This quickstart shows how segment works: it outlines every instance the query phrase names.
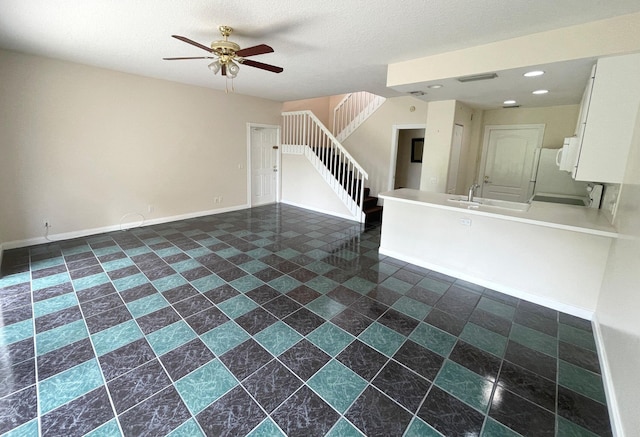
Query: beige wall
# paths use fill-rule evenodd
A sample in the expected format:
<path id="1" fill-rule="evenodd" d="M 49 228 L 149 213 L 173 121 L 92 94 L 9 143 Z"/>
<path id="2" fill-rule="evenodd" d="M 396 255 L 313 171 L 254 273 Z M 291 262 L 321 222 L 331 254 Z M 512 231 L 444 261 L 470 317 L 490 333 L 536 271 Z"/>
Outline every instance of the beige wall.
<path id="1" fill-rule="evenodd" d="M 43 237 L 43 219 L 52 223 L 51 235 L 118 225 L 125 213 L 142 213 L 150 220 L 247 204 L 247 122 L 279 124 L 281 103 L 158 80 L 65 62 L 0 50 L 0 229 L 0 236 L 5 243 Z M 221 204 L 213 204 L 213 196 L 224 196 Z M 153 213 L 148 212 L 148 205 L 153 205 Z"/>
<path id="2" fill-rule="evenodd" d="M 608 364 L 622 424 L 627 436 L 635 435 L 640 428 L 639 404 L 640 380 L 638 373 L 640 366 L 640 323 L 638 319 L 640 312 L 640 216 L 638 208 L 640 204 L 640 114 L 637 121 L 624 179 L 621 189 L 617 213 L 614 223 L 620 235 L 611 248 L 598 302 L 596 313 L 604 344 L 604 355 Z"/>
<path id="3" fill-rule="evenodd" d="M 447 100 L 445 101 L 429 102 L 426 121 L 425 140 L 420 187 L 420 190 L 434 192 L 445 192 L 446 188 L 450 154 L 455 116 L 456 100 Z"/>
<path id="4" fill-rule="evenodd" d="M 389 189 L 390 168 L 392 144 L 394 140 L 393 135 L 393 126 L 404 124 L 424 124 L 427 117 L 427 103 L 413 97 L 397 97 L 387 99 L 381 107 L 375 112 L 342 143 L 349 152 L 369 174 L 368 184 L 373 196 Z"/>
<path id="5" fill-rule="evenodd" d="M 308 110 L 312 111 L 317 118 L 329 129 L 331 130 L 330 120 L 332 119 L 332 112 L 330 113 L 330 97 L 319 97 L 321 98 L 306 99 L 294 101 L 282 102 L 282 112 L 288 112 Z"/>
<path id="6" fill-rule="evenodd" d="M 412 138 L 424 138 L 424 129 L 401 129 L 398 135 L 398 145 L 396 161 L 395 182 L 395 188 L 411 188 L 418 189 L 420 185 L 421 163 L 417 162 L 411 162 Z"/>
<path id="7" fill-rule="evenodd" d="M 474 109 L 461 102 L 456 102 L 456 107 L 454 117 L 454 123 L 463 126 L 463 134 L 458 173 L 456 184 L 456 194 L 464 194 L 468 188 L 475 180 L 474 175 L 469 176 L 467 170 L 476 160 L 478 152 L 477 143 L 479 128 L 483 119 L 478 116 L 482 111 Z"/>

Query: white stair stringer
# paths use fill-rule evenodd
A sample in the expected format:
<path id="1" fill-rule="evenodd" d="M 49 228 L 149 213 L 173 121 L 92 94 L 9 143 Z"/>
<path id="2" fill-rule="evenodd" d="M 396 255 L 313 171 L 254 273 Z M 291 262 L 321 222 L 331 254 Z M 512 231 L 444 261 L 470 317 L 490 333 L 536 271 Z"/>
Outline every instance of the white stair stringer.
<path id="1" fill-rule="evenodd" d="M 352 133 L 370 116 L 387 100 L 383 97 L 363 91 L 347 94 L 338 105 L 334 108 L 333 123 L 333 134 L 339 142 L 343 141 Z"/>

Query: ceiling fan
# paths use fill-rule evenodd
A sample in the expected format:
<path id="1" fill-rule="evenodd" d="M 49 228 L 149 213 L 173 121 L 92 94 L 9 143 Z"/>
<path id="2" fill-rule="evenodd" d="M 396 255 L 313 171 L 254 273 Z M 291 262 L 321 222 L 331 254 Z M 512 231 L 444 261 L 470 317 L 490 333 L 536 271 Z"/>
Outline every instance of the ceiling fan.
<path id="1" fill-rule="evenodd" d="M 233 30 L 231 27 L 225 25 L 217 27 L 225 40 L 213 41 L 209 47 L 182 36 L 176 35 L 172 35 L 172 37 L 207 51 L 214 56 L 162 58 L 167 60 L 213 59 L 213 61 L 207 67 L 216 74 L 220 71 L 222 75 L 232 79 L 236 77 L 239 71 L 239 64 L 241 64 L 277 73 L 281 73 L 283 68 L 276 66 L 255 61 L 245 58 L 257 55 L 274 52 L 273 48 L 265 44 L 258 45 L 242 49 L 238 44 L 228 40 Z"/>

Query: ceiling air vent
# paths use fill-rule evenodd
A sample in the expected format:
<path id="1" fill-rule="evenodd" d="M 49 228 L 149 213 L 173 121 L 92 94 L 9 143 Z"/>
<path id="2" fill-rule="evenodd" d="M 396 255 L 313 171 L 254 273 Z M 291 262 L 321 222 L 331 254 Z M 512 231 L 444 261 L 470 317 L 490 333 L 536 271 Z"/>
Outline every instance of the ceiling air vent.
<path id="1" fill-rule="evenodd" d="M 505 105 L 502 107 L 506 109 L 511 108 L 518 108 L 521 106 L 519 105 Z"/>
<path id="2" fill-rule="evenodd" d="M 412 95 L 413 96 L 421 96 L 425 95 L 425 92 L 421 91 L 412 91 L 408 93 Z"/>
<path id="3" fill-rule="evenodd" d="M 461 77 L 457 78 L 458 81 L 462 83 L 477 81 L 488 80 L 497 78 L 499 76 L 495 73 L 487 73 L 483 74 L 476 75 Z"/>

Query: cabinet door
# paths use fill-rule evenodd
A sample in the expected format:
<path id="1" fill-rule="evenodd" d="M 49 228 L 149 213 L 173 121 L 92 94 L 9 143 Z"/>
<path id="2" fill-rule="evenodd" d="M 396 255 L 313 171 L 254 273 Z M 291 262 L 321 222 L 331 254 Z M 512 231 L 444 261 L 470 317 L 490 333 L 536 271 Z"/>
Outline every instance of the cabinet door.
<path id="1" fill-rule="evenodd" d="M 628 55 L 599 59 L 585 127 L 575 176 L 575 180 L 617 183 L 621 183 L 625 171 L 628 154 L 636 123 L 640 102 L 640 54 Z"/>

